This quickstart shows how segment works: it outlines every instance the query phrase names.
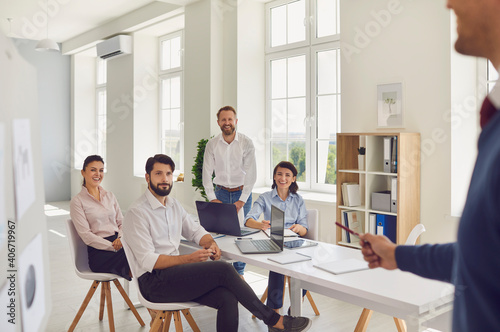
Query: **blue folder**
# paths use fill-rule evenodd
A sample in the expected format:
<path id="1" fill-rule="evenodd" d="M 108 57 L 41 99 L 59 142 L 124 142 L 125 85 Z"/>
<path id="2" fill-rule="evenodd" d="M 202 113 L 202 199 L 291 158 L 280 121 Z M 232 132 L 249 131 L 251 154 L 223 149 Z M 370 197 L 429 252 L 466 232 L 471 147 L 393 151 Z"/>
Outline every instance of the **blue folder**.
<path id="1" fill-rule="evenodd" d="M 392 242 L 396 243 L 396 237 L 397 217 L 395 216 L 381 214 L 377 214 L 376 219 L 376 223 L 377 225 L 376 230 L 377 234 L 382 235 L 382 234 L 388 237 Z"/>

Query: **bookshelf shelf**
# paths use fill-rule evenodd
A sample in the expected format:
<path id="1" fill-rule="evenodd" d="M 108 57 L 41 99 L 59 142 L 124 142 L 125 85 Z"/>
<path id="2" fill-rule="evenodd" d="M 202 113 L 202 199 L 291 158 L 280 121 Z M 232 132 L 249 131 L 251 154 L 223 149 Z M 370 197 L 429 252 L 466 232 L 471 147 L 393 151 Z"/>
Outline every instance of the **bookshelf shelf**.
<path id="1" fill-rule="evenodd" d="M 368 226 L 371 213 L 396 217 L 396 243 L 403 244 L 414 226 L 420 222 L 420 133 L 414 133 L 391 132 L 392 133 L 337 133 L 337 221 L 342 222 L 342 212 L 350 209 L 358 212 L 358 220 L 362 222 L 363 232 Z M 382 211 L 375 209 L 371 206 L 371 193 L 375 192 L 391 190 L 391 180 L 396 178 L 397 194 L 397 213 Z M 386 137 L 397 137 L 397 172 L 384 172 L 384 141 Z M 347 182 L 359 183 L 361 194 L 361 206 L 348 207 L 343 204 L 342 191 L 342 184 Z M 365 162 L 365 170 L 358 170 L 358 147 L 366 147 Z M 355 243 L 348 243 L 342 239 L 342 230 L 337 228 L 336 238 L 337 244 L 352 247 L 360 247 Z"/>

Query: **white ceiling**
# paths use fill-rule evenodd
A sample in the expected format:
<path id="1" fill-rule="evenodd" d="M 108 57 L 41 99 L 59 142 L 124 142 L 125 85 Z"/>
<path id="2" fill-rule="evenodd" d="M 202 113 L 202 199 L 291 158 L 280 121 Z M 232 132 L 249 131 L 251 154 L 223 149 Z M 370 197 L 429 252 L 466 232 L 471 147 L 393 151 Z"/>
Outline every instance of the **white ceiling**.
<path id="1" fill-rule="evenodd" d="M 151 0 L 0 0 L 0 28 L 8 35 L 12 37 L 36 40 L 46 38 L 46 8 L 48 8 L 49 38 L 61 43 L 104 24 L 155 1 Z M 198 0 L 161 0 L 164 2 L 179 5 L 184 5 Z M 8 18 L 12 19 L 9 24 Z"/>

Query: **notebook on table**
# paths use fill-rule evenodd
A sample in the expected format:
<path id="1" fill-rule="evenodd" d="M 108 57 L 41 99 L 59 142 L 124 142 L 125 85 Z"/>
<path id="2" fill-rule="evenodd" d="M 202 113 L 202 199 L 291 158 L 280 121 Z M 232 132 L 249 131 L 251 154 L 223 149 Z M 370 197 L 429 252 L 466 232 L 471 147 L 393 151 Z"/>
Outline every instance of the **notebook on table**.
<path id="1" fill-rule="evenodd" d="M 365 270 L 369 269 L 367 262 L 362 260 L 356 259 L 343 259 L 345 260 L 340 260 L 321 263 L 312 265 L 315 267 L 331 273 L 336 274 L 340 274 L 358 271 Z"/>
<path id="2" fill-rule="evenodd" d="M 236 207 L 234 204 L 218 203 L 214 202 L 196 201 L 196 205 L 200 223 L 204 227 L 206 231 L 214 233 L 236 236 L 245 236 L 259 232 L 261 230 L 244 227 L 240 227 L 240 225 Z"/>
<path id="3" fill-rule="evenodd" d="M 271 228 L 270 238 L 257 240 L 258 239 L 239 239 L 235 240 L 235 243 L 243 254 L 272 253 L 277 253 L 283 251 L 284 239 L 284 211 L 272 205 L 271 208 L 271 218 L 270 222 Z"/>

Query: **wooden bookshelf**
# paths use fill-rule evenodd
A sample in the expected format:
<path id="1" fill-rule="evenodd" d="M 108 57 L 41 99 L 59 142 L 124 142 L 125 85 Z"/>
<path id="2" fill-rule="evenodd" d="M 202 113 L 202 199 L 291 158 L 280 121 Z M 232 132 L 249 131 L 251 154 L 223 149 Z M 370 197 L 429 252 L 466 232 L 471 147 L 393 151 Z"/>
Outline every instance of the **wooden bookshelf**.
<path id="1" fill-rule="evenodd" d="M 337 133 L 337 206 L 336 213 L 337 221 L 341 222 L 341 215 L 343 210 L 358 210 L 364 229 L 368 223 L 370 213 L 392 215 L 397 217 L 396 240 L 398 244 L 403 244 L 414 226 L 420 222 L 420 133 L 409 133 L 394 132 L 390 133 Z M 397 213 L 374 210 L 371 206 L 371 193 L 391 189 L 390 184 L 393 177 L 397 178 Z M 384 173 L 384 162 L 383 157 L 384 151 L 384 137 L 397 137 L 397 173 Z M 341 185 L 346 182 L 355 182 L 360 184 L 361 198 L 361 206 L 349 207 L 343 205 Z M 361 145 L 366 148 L 364 169 L 358 170 L 358 149 Z M 336 236 L 337 244 L 346 246 L 359 247 L 354 244 L 342 242 L 342 230 L 337 228 Z"/>

